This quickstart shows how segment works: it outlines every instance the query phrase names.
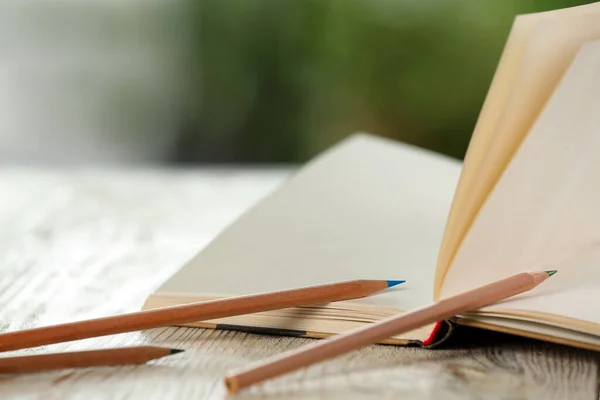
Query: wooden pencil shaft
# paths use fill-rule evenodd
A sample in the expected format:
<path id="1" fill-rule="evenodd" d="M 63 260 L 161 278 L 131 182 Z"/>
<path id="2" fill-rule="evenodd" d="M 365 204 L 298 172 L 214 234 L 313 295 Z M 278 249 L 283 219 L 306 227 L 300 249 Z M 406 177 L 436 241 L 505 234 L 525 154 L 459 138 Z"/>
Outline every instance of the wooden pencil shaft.
<path id="1" fill-rule="evenodd" d="M 372 325 L 356 329 L 346 334 L 327 339 L 313 345 L 285 353 L 267 360 L 254 367 L 244 369 L 225 378 L 225 382 L 228 388 L 232 392 L 265 380 L 363 347 L 393 336 L 469 311 L 475 310 L 531 289 L 547 278 L 548 274 L 544 273 L 523 273 L 438 302 L 422 308 L 383 320 Z"/>
<path id="2" fill-rule="evenodd" d="M 135 347 L 58 353 L 32 355 L 0 358 L 0 373 L 14 373 L 35 372 L 59 369 L 92 367 L 98 366 L 132 365 L 145 363 L 151 360 L 172 354 L 172 350 L 168 348 L 155 347 L 149 346 Z"/>
<path id="3" fill-rule="evenodd" d="M 306 305 L 320 304 L 363 297 L 387 288 L 387 281 L 371 280 L 357 280 L 316 286 L 222 299 L 113 316 L 0 334 L 0 351 L 6 351 L 108 335 L 200 321 Z"/>

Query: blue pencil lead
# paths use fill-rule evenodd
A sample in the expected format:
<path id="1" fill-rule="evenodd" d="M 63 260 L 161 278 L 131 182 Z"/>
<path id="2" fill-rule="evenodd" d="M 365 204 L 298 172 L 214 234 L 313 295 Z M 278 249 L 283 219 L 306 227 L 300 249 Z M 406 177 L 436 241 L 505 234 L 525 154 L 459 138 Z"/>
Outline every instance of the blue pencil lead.
<path id="1" fill-rule="evenodd" d="M 388 287 L 392 287 L 403 283 L 406 281 L 404 280 L 387 280 Z"/>

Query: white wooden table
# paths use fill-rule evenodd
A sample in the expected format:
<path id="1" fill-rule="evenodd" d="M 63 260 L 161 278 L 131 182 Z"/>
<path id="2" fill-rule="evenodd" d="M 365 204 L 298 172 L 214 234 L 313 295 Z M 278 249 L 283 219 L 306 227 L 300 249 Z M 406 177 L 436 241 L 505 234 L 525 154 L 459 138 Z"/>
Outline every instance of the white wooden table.
<path id="1" fill-rule="evenodd" d="M 138 310 L 146 296 L 238 215 L 287 177 L 290 170 L 266 170 L 125 171 L 113 170 L 91 171 L 27 169 L 1 167 L 0 175 L 0 330 L 4 331 Z M 278 379 L 234 396 L 240 399 L 276 398 L 295 399 L 383 399 L 597 399 L 598 354 L 482 332 L 470 336 L 450 349 L 428 350 L 387 346 L 374 346 Z M 141 366 L 74 370 L 16 376 L 0 374 L 0 399 L 217 399 L 228 398 L 220 381 L 225 371 L 285 350 L 307 344 L 311 339 L 254 335 L 241 333 L 184 328 L 163 328 L 27 350 L 23 352 L 123 346 L 148 343 L 187 349 L 184 353 Z"/>

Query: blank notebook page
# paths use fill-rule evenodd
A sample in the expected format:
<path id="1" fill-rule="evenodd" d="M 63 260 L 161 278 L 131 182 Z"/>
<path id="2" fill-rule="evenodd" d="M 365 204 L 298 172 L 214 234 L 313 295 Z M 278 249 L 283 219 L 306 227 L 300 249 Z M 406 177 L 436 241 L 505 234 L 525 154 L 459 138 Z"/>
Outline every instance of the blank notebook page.
<path id="1" fill-rule="evenodd" d="M 404 309 L 432 301 L 433 275 L 444 226 L 460 170 L 460 162 L 424 150 L 359 133 L 344 141 L 311 162 L 283 186 L 246 213 L 219 236 L 157 291 L 157 295 L 170 294 L 200 296 L 240 295 L 355 279 L 406 279 L 407 284 L 359 301 Z"/>

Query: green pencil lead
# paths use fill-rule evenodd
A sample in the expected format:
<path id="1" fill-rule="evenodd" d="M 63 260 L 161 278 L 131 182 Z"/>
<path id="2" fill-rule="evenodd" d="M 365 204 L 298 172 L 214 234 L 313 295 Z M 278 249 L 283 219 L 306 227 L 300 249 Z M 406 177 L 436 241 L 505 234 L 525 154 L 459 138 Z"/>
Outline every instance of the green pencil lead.
<path id="1" fill-rule="evenodd" d="M 550 276 L 551 276 L 557 273 L 557 270 L 550 270 L 548 271 L 544 271 Z"/>

